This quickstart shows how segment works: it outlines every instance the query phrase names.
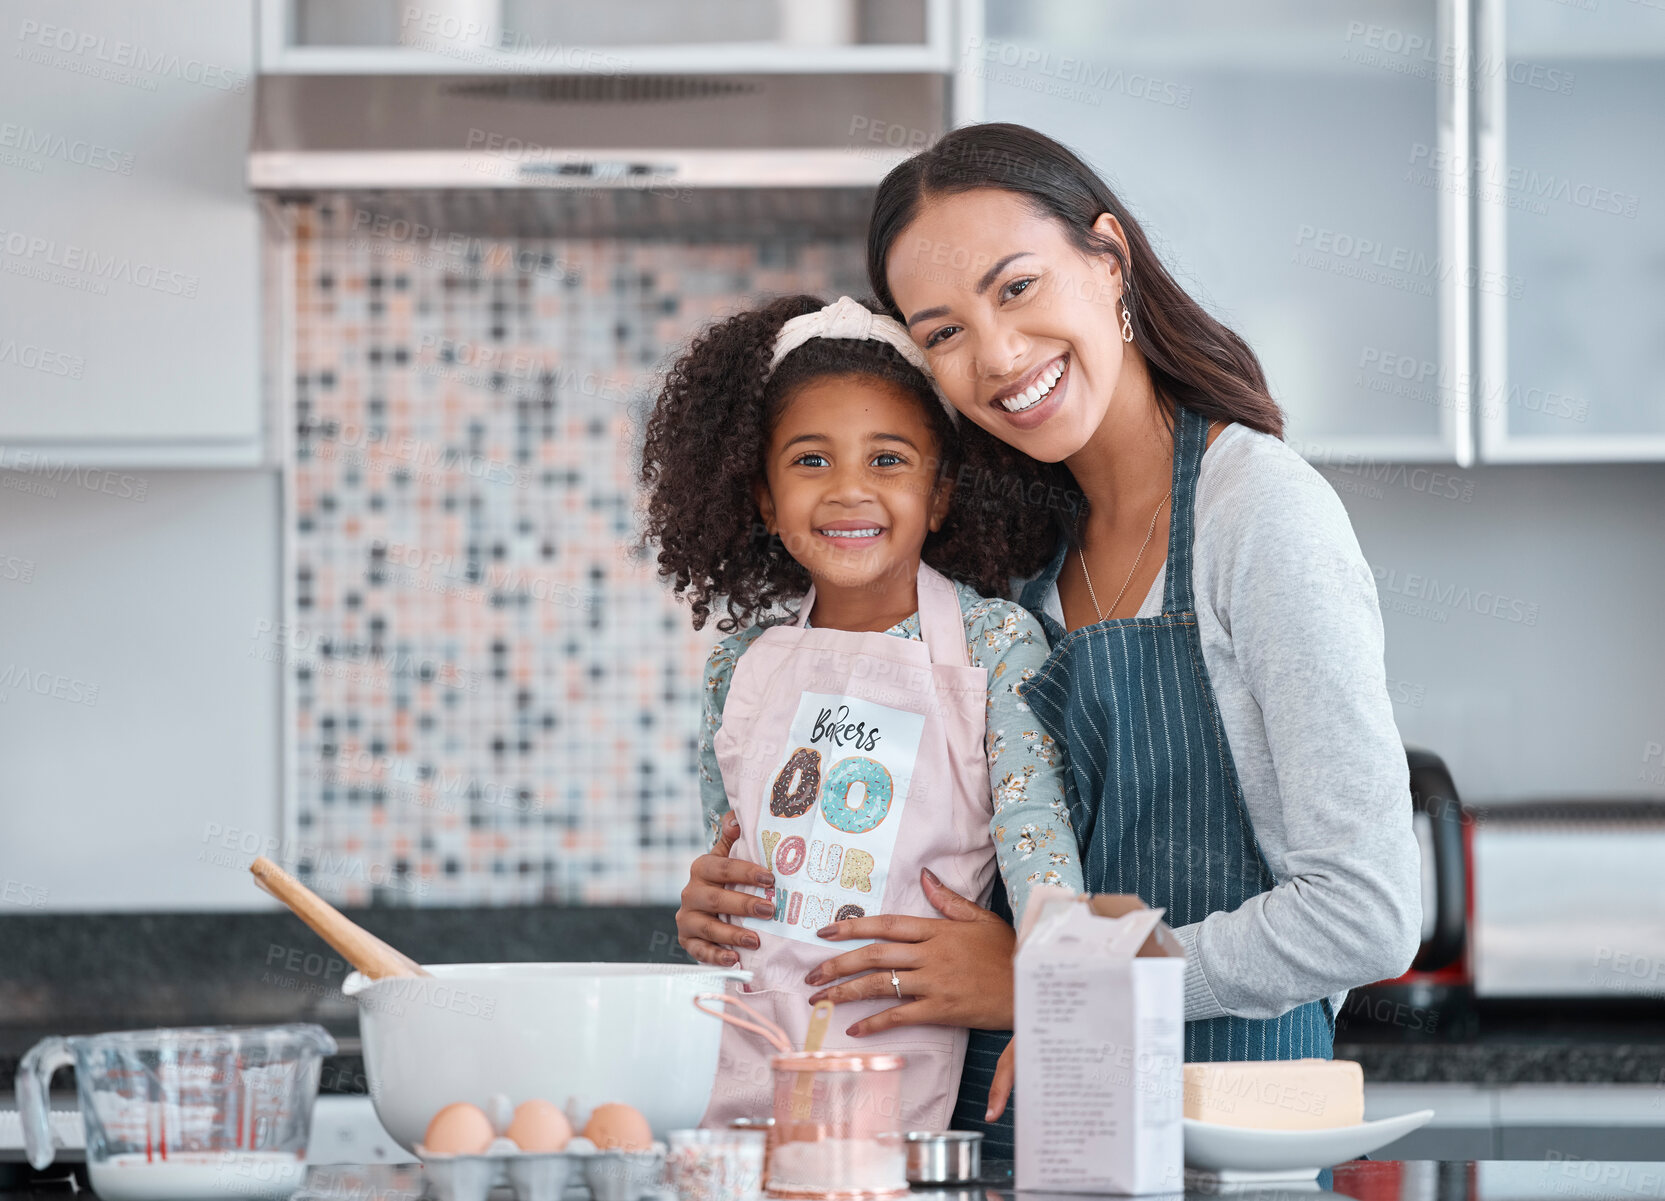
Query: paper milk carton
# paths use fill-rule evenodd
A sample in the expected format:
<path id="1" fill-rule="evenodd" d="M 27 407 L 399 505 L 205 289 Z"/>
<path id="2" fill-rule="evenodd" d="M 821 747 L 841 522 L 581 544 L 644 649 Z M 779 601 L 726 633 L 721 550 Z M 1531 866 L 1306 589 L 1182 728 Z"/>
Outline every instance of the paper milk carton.
<path id="1" fill-rule="evenodd" d="M 1073 897 L 1062 890 L 1042 889 L 1031 895 L 1015 958 L 1016 1118 L 1015 1188 L 1084 1193 L 1148 1194 L 1183 1190 L 1184 951 L 1158 911 L 1146 908 L 1136 896 Z"/>

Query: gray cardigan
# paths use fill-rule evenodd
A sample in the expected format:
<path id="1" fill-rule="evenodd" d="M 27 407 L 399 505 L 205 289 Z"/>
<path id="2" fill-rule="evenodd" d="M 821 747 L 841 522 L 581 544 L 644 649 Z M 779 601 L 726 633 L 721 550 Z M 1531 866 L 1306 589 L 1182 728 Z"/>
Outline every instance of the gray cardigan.
<path id="1" fill-rule="evenodd" d="M 1186 1020 L 1231 1015 L 1264 1020 L 1327 994 L 1338 1012 L 1347 990 L 1406 971 L 1419 943 L 1422 924 L 1420 854 L 1412 826 L 1406 758 L 1393 716 L 1385 679 L 1383 631 L 1374 581 L 1341 502 L 1324 478 L 1281 441 L 1234 423 L 1222 432 L 1202 458 L 1195 505 L 1194 588 L 1203 653 L 1255 835 L 1278 883 L 1265 894 L 1176 931 L 1187 953 Z M 1166 564 L 1137 613 L 1142 618 L 1160 613 Z M 1062 613 L 1054 587 L 1044 608 L 1062 624 Z"/>

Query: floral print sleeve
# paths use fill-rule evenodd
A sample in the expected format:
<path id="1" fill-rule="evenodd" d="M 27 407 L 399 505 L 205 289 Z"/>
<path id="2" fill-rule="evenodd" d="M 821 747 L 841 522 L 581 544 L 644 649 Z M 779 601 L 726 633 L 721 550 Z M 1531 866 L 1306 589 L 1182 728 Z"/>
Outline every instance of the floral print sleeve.
<path id="1" fill-rule="evenodd" d="M 962 587 L 961 596 L 971 662 L 989 670 L 986 742 L 993 806 L 990 830 L 1015 920 L 1020 924 L 1031 889 L 1040 884 L 1057 885 L 1078 893 L 1085 891 L 1078 847 L 1066 806 L 1064 749 L 1043 730 L 1016 686 L 1035 675 L 1050 652 L 1039 621 L 1024 608 L 1004 599 L 986 599 Z"/>
<path id="2" fill-rule="evenodd" d="M 722 716 L 737 660 L 766 627 L 758 625 L 724 639 L 712 649 L 705 668 L 702 692 L 702 718 L 699 739 L 700 785 L 701 805 L 710 844 L 716 844 L 720 823 L 730 807 L 714 748 L 714 738 L 722 723 Z"/>

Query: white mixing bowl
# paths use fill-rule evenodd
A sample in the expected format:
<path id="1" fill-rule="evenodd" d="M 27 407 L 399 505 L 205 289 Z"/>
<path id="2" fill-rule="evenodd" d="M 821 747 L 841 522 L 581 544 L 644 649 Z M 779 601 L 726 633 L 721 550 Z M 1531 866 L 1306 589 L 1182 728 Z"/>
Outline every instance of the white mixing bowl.
<path id="1" fill-rule="evenodd" d="M 433 977 L 369 979 L 355 972 L 345 980 L 342 992 L 357 999 L 368 1088 L 381 1124 L 408 1151 L 420 1141 L 432 1116 L 445 1105 L 464 1100 L 483 1107 L 493 1094 L 505 1094 L 514 1104 L 540 1097 L 565 1108 L 570 1098 L 584 1111 L 604 1102 L 624 1102 L 640 1109 L 661 1139 L 671 1129 L 697 1126 L 708 1104 L 716 1073 L 722 1022 L 693 1008 L 696 994 L 723 991 L 727 979 L 749 979 L 751 973 L 694 965 L 603 963 L 424 964 Z"/>

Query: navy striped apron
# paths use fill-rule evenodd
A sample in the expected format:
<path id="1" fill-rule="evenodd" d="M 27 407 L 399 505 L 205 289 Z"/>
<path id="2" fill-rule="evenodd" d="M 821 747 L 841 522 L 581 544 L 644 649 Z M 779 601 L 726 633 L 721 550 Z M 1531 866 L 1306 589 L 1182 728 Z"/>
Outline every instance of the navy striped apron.
<path id="1" fill-rule="evenodd" d="M 1040 619 L 1054 648 L 1038 675 L 1019 689 L 1043 727 L 1069 750 L 1071 815 L 1081 844 L 1086 887 L 1090 892 L 1131 893 L 1166 911 L 1165 922 L 1175 927 L 1199 922 L 1212 912 L 1233 910 L 1277 883 L 1253 833 L 1203 657 L 1192 589 L 1194 501 L 1209 422 L 1181 407 L 1176 425 L 1169 546 L 1161 616 L 1103 621 L 1068 632 L 1043 611 L 1047 591 L 1055 582 L 1071 547 L 1064 539 L 1051 562 L 1024 590 L 1020 602 Z M 1255 1020 L 1227 1016 L 1185 1023 L 1187 1062 L 1332 1057 L 1334 1020 L 1328 998 L 1305 1003 L 1275 1019 Z M 972 1031 L 954 1125 L 985 1130 L 987 1155 L 1010 1156 L 1010 1111 L 993 1127 L 981 1121 L 994 1061 L 1005 1044 L 1006 1033 Z"/>

